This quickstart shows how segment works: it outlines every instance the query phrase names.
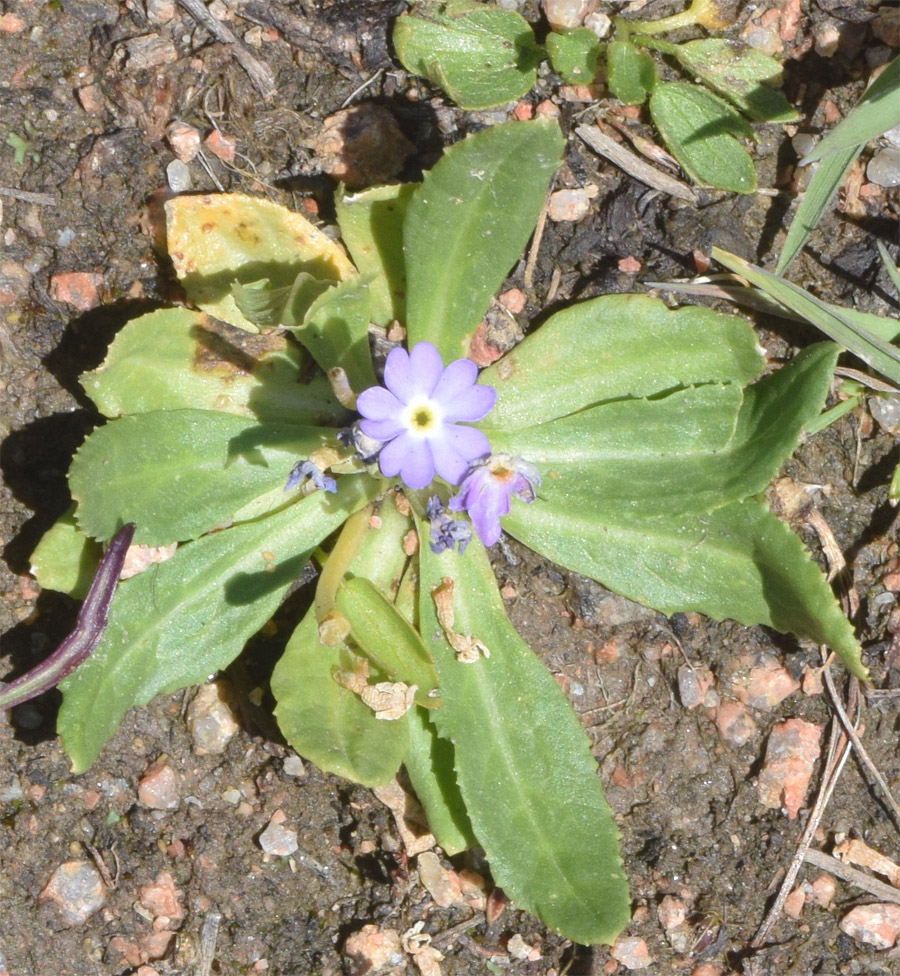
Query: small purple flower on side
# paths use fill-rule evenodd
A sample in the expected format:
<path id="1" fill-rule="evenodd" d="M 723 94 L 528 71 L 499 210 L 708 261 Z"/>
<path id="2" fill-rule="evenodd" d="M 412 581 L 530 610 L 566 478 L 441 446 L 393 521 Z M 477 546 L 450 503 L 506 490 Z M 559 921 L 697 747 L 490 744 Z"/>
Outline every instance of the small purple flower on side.
<path id="1" fill-rule="evenodd" d="M 426 514 L 429 520 L 431 540 L 429 544 L 435 555 L 458 545 L 458 551 L 461 556 L 471 539 L 472 535 L 470 524 L 461 520 L 453 520 L 447 513 L 438 495 L 432 495 L 426 503 Z"/>
<path id="2" fill-rule="evenodd" d="M 480 540 L 486 547 L 495 544 L 501 536 L 500 519 L 510 512 L 510 500 L 513 495 L 527 503 L 534 502 L 541 478 L 535 466 L 519 458 L 504 454 L 497 454 L 474 463 L 456 495 L 449 500 L 448 507 L 453 511 L 466 511 L 470 517 Z"/>
<path id="3" fill-rule="evenodd" d="M 492 409 L 497 395 L 492 387 L 476 384 L 478 371 L 475 363 L 466 359 L 454 360 L 445 369 L 437 349 L 429 342 L 418 342 L 409 353 L 398 346 L 387 355 L 384 372 L 384 387 L 376 386 L 363 391 L 357 399 L 357 409 L 363 418 L 359 425 L 362 433 L 384 443 L 379 455 L 380 470 L 387 477 L 399 476 L 407 487 L 417 489 L 426 487 L 436 474 L 452 485 L 458 484 L 465 475 L 472 461 L 491 451 L 487 438 L 480 430 L 459 424 L 480 420 Z"/>
<path id="4" fill-rule="evenodd" d="M 283 491 L 288 491 L 295 487 L 307 478 L 311 479 L 316 490 L 335 493 L 337 488 L 335 479 L 324 475 L 316 465 L 311 460 L 304 460 L 296 463 L 292 469 Z"/>

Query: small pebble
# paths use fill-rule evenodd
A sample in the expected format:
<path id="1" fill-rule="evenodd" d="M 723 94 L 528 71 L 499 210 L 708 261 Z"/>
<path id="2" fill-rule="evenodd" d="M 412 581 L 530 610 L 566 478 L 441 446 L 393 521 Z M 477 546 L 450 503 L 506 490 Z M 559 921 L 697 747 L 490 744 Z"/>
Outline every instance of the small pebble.
<path id="1" fill-rule="evenodd" d="M 633 971 L 645 969 L 652 965 L 653 961 L 650 957 L 646 942 L 642 939 L 634 937 L 620 937 L 610 950 L 610 955 L 627 969 Z"/>
<path id="2" fill-rule="evenodd" d="M 786 898 L 784 902 L 783 909 L 786 915 L 791 918 L 799 920 L 802 916 L 803 909 L 807 898 L 807 894 L 802 886 L 794 889 Z"/>
<path id="3" fill-rule="evenodd" d="M 900 149 L 892 148 L 885 148 L 877 151 L 868 164 L 866 170 L 867 179 L 880 186 L 888 188 L 900 185 Z"/>
<path id="4" fill-rule="evenodd" d="M 900 905 L 891 903 L 877 903 L 858 906 L 845 915 L 839 924 L 840 929 L 852 938 L 875 946 L 880 949 L 886 949 L 895 945 L 900 937 Z"/>
<path id="5" fill-rule="evenodd" d="M 756 735 L 758 730 L 755 722 L 744 705 L 740 702 L 724 701 L 717 706 L 714 720 L 720 736 L 727 744 L 739 747 L 744 745 Z"/>
<path id="6" fill-rule="evenodd" d="M 184 892 L 177 888 L 171 874 L 167 871 L 162 871 L 152 883 L 139 887 L 139 903 L 157 918 L 162 917 L 172 920 L 180 920 L 184 918 L 185 912 L 180 902 Z"/>
<path id="7" fill-rule="evenodd" d="M 665 931 L 670 931 L 677 928 L 687 920 L 687 906 L 683 900 L 675 896 L 665 895 L 661 901 L 657 910 L 660 923 Z"/>
<path id="8" fill-rule="evenodd" d="M 107 895 L 100 874 L 92 864 L 86 861 L 70 861 L 62 864 L 56 869 L 45 887 L 38 896 L 39 902 L 50 901 L 57 905 L 61 912 L 65 923 L 71 926 L 81 925 L 105 904 Z"/>
<path id="9" fill-rule="evenodd" d="M 220 754 L 225 752 L 228 743 L 239 730 L 240 726 L 232 710 L 233 692 L 230 682 L 221 679 L 201 686 L 188 708 L 186 718 L 187 725 L 193 740 L 193 752 L 198 755 Z"/>
<path id="10" fill-rule="evenodd" d="M 201 136 L 199 130 L 189 124 L 177 121 L 169 124 L 166 130 L 166 137 L 169 144 L 178 159 L 185 163 L 190 163 L 198 154 L 201 144 Z"/>
<path id="11" fill-rule="evenodd" d="M 286 756 L 283 762 L 283 770 L 285 774 L 299 778 L 306 776 L 305 766 L 301 758 L 294 754 Z"/>
<path id="12" fill-rule="evenodd" d="M 172 810 L 178 807 L 180 800 L 180 776 L 172 767 L 166 764 L 161 764 L 152 767 L 144 776 L 138 785 L 138 799 L 143 805 L 155 810 Z"/>
<path id="13" fill-rule="evenodd" d="M 175 193 L 181 193 L 190 190 L 192 186 L 192 180 L 189 168 L 185 163 L 178 159 L 170 161 L 166 168 L 166 175 L 169 188 Z"/>
<path id="14" fill-rule="evenodd" d="M 227 135 L 218 129 L 214 129 L 204 140 L 204 145 L 219 159 L 228 164 L 233 163 L 235 157 L 237 141 L 233 136 Z"/>
<path id="15" fill-rule="evenodd" d="M 357 973 L 375 973 L 389 966 L 398 967 L 405 963 L 399 933 L 392 929 L 379 930 L 375 924 L 368 924 L 348 937 L 344 945 L 344 954 L 358 964 Z"/>
<path id="16" fill-rule="evenodd" d="M 259 836 L 259 844 L 264 853 L 276 856 L 288 856 L 296 852 L 299 848 L 296 831 L 283 826 L 284 816 L 283 812 L 279 810 L 272 817 L 268 825 Z"/>
<path id="17" fill-rule="evenodd" d="M 443 868 L 437 855 L 430 851 L 426 851 L 419 855 L 417 861 L 417 869 L 420 881 L 429 893 L 437 906 L 441 908 L 446 908 L 464 903 L 459 877 L 455 871 L 447 870 Z"/>
<path id="18" fill-rule="evenodd" d="M 784 700 L 799 689 L 800 684 L 775 658 L 767 656 L 747 673 L 745 680 L 732 685 L 731 691 L 738 699 L 754 709 L 765 711 L 773 710 Z"/>
<path id="19" fill-rule="evenodd" d="M 562 189 L 551 194 L 548 210 L 548 217 L 555 222 L 572 222 L 580 220 L 590 211 L 591 201 L 597 194 L 598 190 L 596 186 L 573 189 Z"/>
<path id="20" fill-rule="evenodd" d="M 766 751 L 765 764 L 759 776 L 757 786 L 760 803 L 769 808 L 782 808 L 790 819 L 795 819 L 804 800 L 816 761 L 820 754 L 821 727 L 798 718 L 793 718 L 775 725 L 770 734 Z"/>
<path id="21" fill-rule="evenodd" d="M 104 282 L 104 278 L 102 274 L 91 272 L 65 272 L 53 275 L 50 281 L 50 294 L 53 299 L 70 305 L 81 311 L 87 311 L 98 306 L 100 289 Z"/>
<path id="22" fill-rule="evenodd" d="M 582 25 L 586 17 L 596 11 L 598 4 L 598 0 L 542 0 L 541 7 L 551 27 L 557 30 L 575 28 Z"/>
<path id="23" fill-rule="evenodd" d="M 810 888 L 813 901 L 819 906 L 826 909 L 830 908 L 832 902 L 837 892 L 837 884 L 835 879 L 832 875 L 823 873 L 810 883 Z"/>

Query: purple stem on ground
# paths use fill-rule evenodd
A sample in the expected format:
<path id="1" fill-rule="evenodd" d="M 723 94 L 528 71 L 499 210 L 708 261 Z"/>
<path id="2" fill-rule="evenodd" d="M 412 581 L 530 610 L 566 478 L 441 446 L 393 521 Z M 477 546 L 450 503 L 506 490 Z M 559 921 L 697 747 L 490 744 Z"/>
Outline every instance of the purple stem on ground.
<path id="1" fill-rule="evenodd" d="M 49 657 L 28 672 L 4 687 L 0 693 L 0 709 L 10 709 L 34 698 L 55 686 L 78 667 L 89 655 L 99 641 L 107 624 L 108 613 L 127 551 L 131 543 L 135 528 L 133 522 L 122 527 L 112 539 L 100 562 L 78 615 L 75 628 Z"/>

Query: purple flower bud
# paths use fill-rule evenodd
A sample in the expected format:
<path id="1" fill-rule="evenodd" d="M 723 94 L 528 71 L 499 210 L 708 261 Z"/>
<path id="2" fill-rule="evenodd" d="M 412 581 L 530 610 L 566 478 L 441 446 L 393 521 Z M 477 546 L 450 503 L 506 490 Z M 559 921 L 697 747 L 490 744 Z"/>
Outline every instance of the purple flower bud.
<path id="1" fill-rule="evenodd" d="M 470 524 L 460 520 L 453 520 L 447 513 L 438 495 L 432 495 L 426 503 L 426 514 L 430 523 L 430 546 L 435 555 L 458 545 L 458 551 L 461 556 L 471 539 L 472 535 Z"/>
<path id="2" fill-rule="evenodd" d="M 285 492 L 295 487 L 307 478 L 311 479 L 316 489 L 334 494 L 337 488 L 335 479 L 324 475 L 316 465 L 311 460 L 303 460 L 296 463 L 292 469 L 284 489 Z"/>
<path id="3" fill-rule="evenodd" d="M 357 408 L 363 418 L 359 424 L 362 433 L 384 443 L 379 454 L 379 465 L 386 478 L 398 475 L 406 486 L 415 489 L 427 487 L 436 474 L 452 485 L 459 484 L 472 461 L 487 454 L 491 447 L 482 431 L 460 424 L 482 419 L 493 407 L 496 397 L 493 388 L 476 383 L 478 371 L 474 363 L 466 359 L 454 360 L 445 369 L 437 349 L 429 342 L 418 342 L 408 354 L 403 348 L 393 349 L 386 358 L 384 373 L 384 387 L 376 386 L 363 391 L 357 399 Z"/>
<path id="4" fill-rule="evenodd" d="M 459 492 L 450 499 L 448 506 L 452 511 L 466 511 L 470 517 L 480 540 L 486 547 L 495 544 L 501 536 L 500 518 L 509 513 L 511 496 L 515 496 L 527 503 L 533 502 L 540 482 L 540 476 L 535 466 L 519 458 L 504 454 L 497 454 L 474 463 L 461 485 Z"/>

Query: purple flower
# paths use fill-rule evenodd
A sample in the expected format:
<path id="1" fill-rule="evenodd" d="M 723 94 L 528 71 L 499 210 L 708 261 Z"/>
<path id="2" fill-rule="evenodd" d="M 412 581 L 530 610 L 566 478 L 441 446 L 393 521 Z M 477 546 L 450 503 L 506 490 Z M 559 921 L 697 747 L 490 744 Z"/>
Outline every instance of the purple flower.
<path id="1" fill-rule="evenodd" d="M 426 514 L 430 524 L 430 547 L 436 555 L 448 549 L 453 550 L 456 546 L 461 556 L 472 538 L 471 526 L 468 522 L 460 520 L 453 520 L 447 513 L 438 495 L 432 495 L 426 503 Z"/>
<path id="2" fill-rule="evenodd" d="M 469 359 L 458 359 L 444 368 L 439 352 L 430 342 L 418 342 L 409 353 L 398 347 L 390 352 L 385 362 L 384 387 L 370 387 L 358 396 L 357 408 L 363 418 L 359 426 L 364 435 L 385 443 L 379 454 L 379 465 L 386 478 L 399 475 L 404 484 L 415 490 L 427 486 L 436 474 L 452 485 L 458 484 L 473 461 L 491 450 L 486 436 L 479 430 L 458 424 L 482 419 L 494 405 L 496 394 L 493 388 L 476 384 L 478 369 Z"/>
<path id="3" fill-rule="evenodd" d="M 453 511 L 467 511 L 472 521 L 479 539 L 486 547 L 498 542 L 501 533 L 500 518 L 509 513 L 511 495 L 529 503 L 533 502 L 536 496 L 536 489 L 540 484 L 540 475 L 533 465 L 519 458 L 504 454 L 497 454 L 474 463 L 456 495 L 449 500 L 448 507 Z"/>

